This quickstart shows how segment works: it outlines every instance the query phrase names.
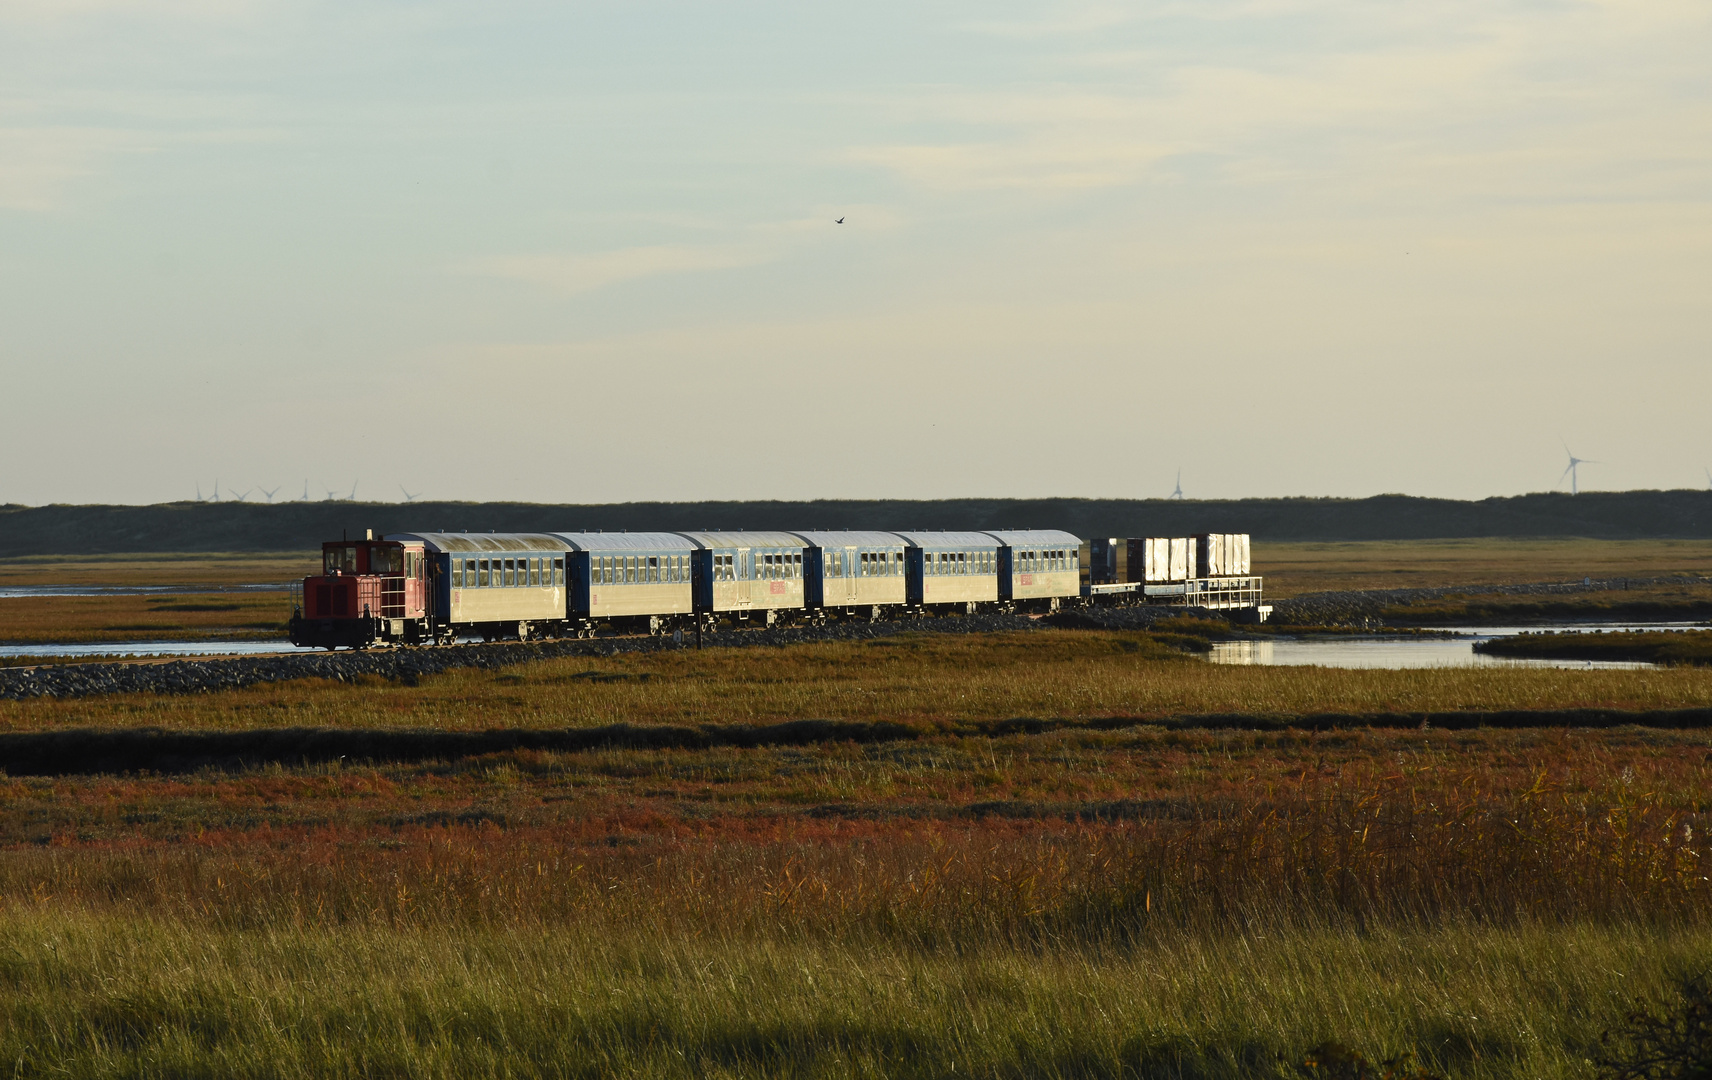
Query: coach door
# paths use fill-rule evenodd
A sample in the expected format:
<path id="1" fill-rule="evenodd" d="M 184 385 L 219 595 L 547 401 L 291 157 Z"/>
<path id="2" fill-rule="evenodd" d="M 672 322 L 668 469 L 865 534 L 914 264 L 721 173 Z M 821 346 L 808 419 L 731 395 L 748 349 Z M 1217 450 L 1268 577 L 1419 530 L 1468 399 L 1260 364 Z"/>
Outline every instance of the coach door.
<path id="1" fill-rule="evenodd" d="M 751 603 L 751 585 L 754 572 L 750 548 L 738 548 L 736 555 L 737 580 L 736 584 L 737 606 L 748 607 Z"/>

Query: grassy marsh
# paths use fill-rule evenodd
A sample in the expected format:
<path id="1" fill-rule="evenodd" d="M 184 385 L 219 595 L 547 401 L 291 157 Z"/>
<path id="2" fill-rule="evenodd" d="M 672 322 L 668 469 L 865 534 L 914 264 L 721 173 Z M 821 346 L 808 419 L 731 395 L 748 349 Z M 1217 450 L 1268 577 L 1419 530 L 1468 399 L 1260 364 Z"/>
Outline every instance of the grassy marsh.
<path id="1" fill-rule="evenodd" d="M 610 724 L 759 723 L 809 718 L 881 720 L 938 727 L 1017 717 L 1145 717 L 1189 713 L 1307 714 L 1593 707 L 1660 709 L 1712 706 L 1712 672 L 1684 669 L 1638 671 L 1462 668 L 1390 671 L 1212 665 L 1139 633 L 1043 630 L 999 635 L 915 634 L 863 643 L 840 642 L 560 659 L 493 671 L 464 668 L 408 686 L 376 681 L 355 685 L 308 680 L 195 695 L 122 695 L 90 699 L 0 701 L 0 730 L 47 730 L 79 726 L 201 728 L 313 727 L 386 728 L 592 727 Z"/>

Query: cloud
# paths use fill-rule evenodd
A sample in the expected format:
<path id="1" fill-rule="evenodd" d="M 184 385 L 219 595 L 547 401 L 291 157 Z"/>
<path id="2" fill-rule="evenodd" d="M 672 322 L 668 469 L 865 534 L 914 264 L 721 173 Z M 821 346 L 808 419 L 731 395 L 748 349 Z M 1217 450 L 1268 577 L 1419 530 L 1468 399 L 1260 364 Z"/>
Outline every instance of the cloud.
<path id="1" fill-rule="evenodd" d="M 593 254 L 563 255 L 546 254 L 503 256 L 480 260 L 467 267 L 472 273 L 540 285 L 569 294 L 587 292 L 616 284 L 664 275 L 744 267 L 770 261 L 776 256 L 757 247 L 737 246 L 732 247 L 673 245 L 659 245 L 628 248 Z"/>
<path id="2" fill-rule="evenodd" d="M 104 161 L 118 154 L 147 149 L 140 139 L 130 134 L 106 129 L 44 126 L 0 128 L 0 208 L 38 212 L 52 211 L 63 204 L 69 188 L 81 179 L 100 172 Z"/>
<path id="3" fill-rule="evenodd" d="M 1336 1 L 1327 3 L 1213 5 L 1205 16 L 1176 9 L 1167 32 L 1155 7 L 1135 31 L 1122 27 L 1083 48 L 1057 48 L 1025 83 L 918 88 L 890 103 L 899 123 L 927 135 L 852 147 L 847 159 L 880 167 L 924 188 L 942 190 L 1103 188 L 1143 183 L 1176 172 L 1175 158 L 1216 162 L 1216 174 L 1197 164 L 1200 182 L 1242 187 L 1296 180 L 1365 198 L 1386 190 L 1409 190 L 1433 198 L 1610 198 L 1663 184 L 1673 197 L 1704 183 L 1712 161 L 1712 105 L 1696 87 L 1708 18 L 1677 2 L 1470 7 L 1456 0 L 1431 3 L 1390 15 Z M 1277 40 L 1266 47 L 1192 31 L 1196 22 L 1225 22 L 1239 10 Z"/>

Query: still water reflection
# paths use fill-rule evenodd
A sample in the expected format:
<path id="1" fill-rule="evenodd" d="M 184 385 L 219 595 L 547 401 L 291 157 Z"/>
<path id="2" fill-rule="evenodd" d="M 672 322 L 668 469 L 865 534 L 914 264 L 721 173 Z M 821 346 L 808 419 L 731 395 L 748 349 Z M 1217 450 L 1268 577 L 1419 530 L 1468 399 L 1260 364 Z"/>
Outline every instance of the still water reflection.
<path id="1" fill-rule="evenodd" d="M 1583 623 L 1553 626 L 1449 628 L 1456 637 L 1279 639 L 1214 643 L 1211 662 L 1224 664 L 1398 669 L 1444 667 L 1536 667 L 1578 669 L 1645 669 L 1656 665 L 1634 662 L 1567 660 L 1503 659 L 1475 653 L 1472 646 L 1478 641 L 1521 633 L 1562 630 L 1654 630 L 1691 628 L 1705 624 L 1679 623 L 1637 623 L 1589 624 Z"/>

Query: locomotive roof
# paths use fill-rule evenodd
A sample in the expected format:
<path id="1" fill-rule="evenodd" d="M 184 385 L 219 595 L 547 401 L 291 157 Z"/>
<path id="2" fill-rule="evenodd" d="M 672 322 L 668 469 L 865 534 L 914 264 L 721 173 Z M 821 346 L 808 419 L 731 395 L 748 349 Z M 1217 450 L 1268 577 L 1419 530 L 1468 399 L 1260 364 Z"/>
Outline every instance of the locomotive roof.
<path id="1" fill-rule="evenodd" d="M 953 531 L 933 532 L 913 531 L 896 533 L 912 546 L 923 548 L 949 548 L 996 547 L 999 543 L 995 537 L 987 533 L 964 531 Z"/>
<path id="2" fill-rule="evenodd" d="M 551 534 L 541 533 L 398 533 L 388 535 L 383 538 L 390 541 L 422 541 L 429 551 L 451 553 L 489 553 L 548 551 L 563 552 L 566 548 L 565 541 Z"/>
<path id="3" fill-rule="evenodd" d="M 1004 544 L 1011 547 L 1033 547 L 1049 545 L 1058 545 L 1070 547 L 1079 547 L 1082 541 L 1079 537 L 1061 530 L 1007 530 L 1003 531 L 992 531 L 988 534 L 997 538 Z"/>
<path id="4" fill-rule="evenodd" d="M 582 532 L 553 534 L 574 550 L 581 551 L 638 550 L 695 550 L 695 544 L 679 534 L 654 532 L 648 533 L 590 533 Z"/>
<path id="5" fill-rule="evenodd" d="M 805 542 L 795 534 L 779 531 L 731 531 L 727 532 L 685 532 L 680 535 L 694 542 L 697 546 L 708 549 L 745 548 L 802 548 Z"/>
<path id="6" fill-rule="evenodd" d="M 887 532 L 855 530 L 817 531 L 798 532 L 794 534 L 810 545 L 823 548 L 852 546 L 873 547 L 902 547 L 905 542 L 902 536 Z"/>

